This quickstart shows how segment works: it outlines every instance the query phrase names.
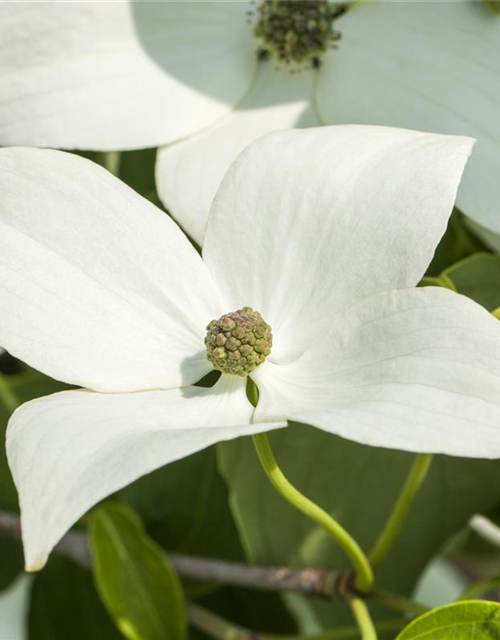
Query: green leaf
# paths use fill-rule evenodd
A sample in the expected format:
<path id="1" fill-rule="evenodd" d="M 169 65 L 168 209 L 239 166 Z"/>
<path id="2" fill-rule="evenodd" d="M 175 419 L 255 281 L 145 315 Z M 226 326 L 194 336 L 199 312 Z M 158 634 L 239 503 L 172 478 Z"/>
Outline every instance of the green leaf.
<path id="1" fill-rule="evenodd" d="M 240 626 L 252 629 L 265 629 L 267 633 L 292 635 L 297 633 L 297 626 L 289 612 L 283 604 L 280 594 L 266 591 L 260 591 L 253 589 L 224 587 L 220 590 L 196 601 L 199 605 Z M 194 640 L 198 638 L 206 638 L 207 636 L 198 631 L 190 629 L 190 640 Z"/>
<path id="2" fill-rule="evenodd" d="M 445 276 L 442 274 L 439 276 L 424 276 L 418 285 L 420 287 L 424 287 L 429 286 L 446 288 L 451 290 L 456 291 L 454 284 Z"/>
<path id="3" fill-rule="evenodd" d="M 467 296 L 491 311 L 500 307 L 500 256 L 487 253 L 477 253 L 444 270 L 440 277 L 450 280 L 457 292 Z"/>
<path id="4" fill-rule="evenodd" d="M 411 623 L 397 636 L 396 640 L 451 640 L 500 640 L 500 604 L 483 601 L 469 601 L 446 605 L 423 615 Z"/>
<path id="5" fill-rule="evenodd" d="M 149 474 L 116 494 L 116 498 L 130 505 L 142 518 L 149 533 L 164 549 L 212 557 L 223 557 L 228 560 L 243 561 L 245 557 L 237 529 L 228 504 L 228 493 L 227 488 L 218 471 L 215 451 L 212 447 L 168 465 Z"/>
<path id="6" fill-rule="evenodd" d="M 90 513 L 90 533 L 95 581 L 102 600 L 121 632 L 130 640 L 181 640 L 186 637 L 186 624 L 183 595 L 178 578 L 160 547 L 147 536 L 137 516 L 123 505 L 107 503 Z"/>
<path id="7" fill-rule="evenodd" d="M 345 526 L 367 552 L 371 548 L 389 515 L 413 460 L 412 454 L 373 447 L 363 446 L 308 426 L 296 424 L 287 429 L 271 432 L 270 439 L 278 462 L 293 484 L 306 495 L 323 507 Z M 497 504 L 500 493 L 500 462 L 436 456 L 424 484 L 396 543 L 377 573 L 379 587 L 409 595 L 425 566 L 451 536 L 462 529 L 474 513 L 489 511 Z M 324 531 L 309 521 L 278 495 L 264 475 L 250 439 L 242 438 L 219 446 L 222 471 L 230 487 L 233 512 L 250 559 L 258 563 L 302 566 L 321 565 L 339 567 L 348 566 L 345 556 Z M 330 626 L 350 623 L 345 607 L 331 603 L 315 605 L 324 623 Z"/>
<path id="8" fill-rule="evenodd" d="M 53 554 L 44 570 L 36 575 L 31 594 L 31 602 L 28 623 L 28 640 L 123 640 L 123 637 L 116 628 L 102 604 L 95 589 L 90 573 L 65 558 Z"/>
<path id="9" fill-rule="evenodd" d="M 487 0 L 487 3 L 490 9 L 495 12 L 495 13 L 500 14 L 500 0 Z"/>
<path id="10" fill-rule="evenodd" d="M 474 253 L 486 249 L 485 245 L 471 233 L 464 223 L 464 215 L 455 209 L 449 220 L 447 229 L 437 248 L 434 256 L 426 272 L 426 276 L 439 276 L 440 273 L 449 266 Z"/>
<path id="11" fill-rule="evenodd" d="M 0 534 L 0 592 L 8 587 L 23 570 L 23 555 L 21 542 L 7 535 Z"/>

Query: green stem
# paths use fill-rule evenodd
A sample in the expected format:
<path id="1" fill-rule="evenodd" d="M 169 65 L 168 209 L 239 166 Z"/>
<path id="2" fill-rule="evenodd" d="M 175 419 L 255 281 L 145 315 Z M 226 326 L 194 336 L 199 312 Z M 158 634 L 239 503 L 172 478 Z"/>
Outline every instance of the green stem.
<path id="1" fill-rule="evenodd" d="M 0 400 L 11 414 L 20 404 L 20 401 L 17 396 L 8 383 L 5 377 L 0 374 Z"/>
<path id="2" fill-rule="evenodd" d="M 376 631 L 367 606 L 364 601 L 358 598 L 353 598 L 349 600 L 350 606 L 358 625 L 362 640 L 378 640 Z"/>
<path id="3" fill-rule="evenodd" d="M 311 635 L 278 635 L 255 632 L 226 620 L 210 611 L 203 608 L 196 604 L 190 603 L 187 608 L 188 619 L 191 625 L 215 640 L 247 640 L 251 638 L 257 640 L 358 640 L 361 628 L 353 626 L 327 630 Z M 387 632 L 398 631 L 407 624 L 407 619 L 392 619 L 380 622 L 374 627 L 381 632 Z M 377 637 L 376 635 L 362 637 L 370 640 Z"/>
<path id="4" fill-rule="evenodd" d="M 210 637 L 216 640 L 243 640 L 249 637 L 248 630 L 238 626 L 225 620 L 219 616 L 195 604 L 192 603 L 187 605 L 187 616 L 190 624 L 195 628 L 200 630 Z"/>
<path id="5" fill-rule="evenodd" d="M 399 613 L 408 613 L 416 615 L 420 615 L 430 610 L 428 608 L 402 596 L 381 590 L 376 590 L 369 594 L 369 599 L 372 603 Z"/>
<path id="6" fill-rule="evenodd" d="M 115 151 L 111 151 L 109 152 L 104 152 L 102 158 L 102 163 L 105 168 L 114 175 L 118 177 L 120 169 L 121 159 L 121 152 Z"/>
<path id="7" fill-rule="evenodd" d="M 408 513 L 419 490 L 427 475 L 432 459 L 432 454 L 418 454 L 415 458 L 407 478 L 392 512 L 385 526 L 377 540 L 370 554 L 370 561 L 372 566 L 375 567 L 379 565 L 388 553 L 401 529 Z"/>
<path id="8" fill-rule="evenodd" d="M 324 528 L 340 546 L 349 558 L 355 570 L 355 576 L 356 588 L 361 592 L 369 592 L 373 585 L 373 573 L 368 559 L 357 543 L 343 527 L 338 523 L 323 509 L 300 493 L 286 478 L 279 467 L 272 451 L 267 435 L 267 433 L 253 435 L 253 441 L 264 471 L 272 484 L 281 495 L 296 508 Z"/>

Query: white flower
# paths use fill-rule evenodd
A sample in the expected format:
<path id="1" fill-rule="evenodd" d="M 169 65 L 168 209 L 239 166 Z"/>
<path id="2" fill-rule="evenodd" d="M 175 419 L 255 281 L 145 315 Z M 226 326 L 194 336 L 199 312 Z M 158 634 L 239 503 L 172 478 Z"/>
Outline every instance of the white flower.
<path id="1" fill-rule="evenodd" d="M 457 200 L 460 208 L 484 227 L 500 232 L 500 180 L 500 72 L 500 19 L 482 2 L 357 2 L 332 24 L 343 35 L 336 48 L 319 54 L 320 69 L 291 74 L 285 63 L 276 71 L 276 61 L 257 62 L 257 50 L 269 45 L 254 37 L 260 3 L 211 2 L 78 2 L 74 3 L 30 2 L 0 4 L 0 143 L 109 150 L 167 145 L 158 156 L 157 179 L 159 193 L 168 209 L 198 243 L 202 242 L 210 204 L 227 167 L 248 143 L 273 129 L 321 124 L 377 124 L 478 137 L 480 141 Z M 245 16 L 250 6 L 255 12 L 250 25 Z"/>
<path id="2" fill-rule="evenodd" d="M 102 168 L 76 156 L 50 150 L 0 149 L 0 341 L 12 354 L 57 379 L 85 387 L 29 402 L 15 412 L 8 430 L 8 458 L 20 496 L 27 568 L 40 568 L 63 533 L 96 502 L 145 473 L 219 441 L 286 426 L 288 419 L 307 423 L 358 442 L 407 450 L 487 458 L 500 456 L 500 323 L 482 308 L 465 297 L 437 288 L 408 289 L 419 282 L 445 229 L 461 174 L 472 144 L 470 139 L 375 127 L 341 126 L 272 133 L 253 144 L 233 163 L 214 200 L 202 259 L 173 221 Z M 211 370 L 204 343 L 209 322 L 248 305 L 262 314 L 273 333 L 272 353 L 251 375 L 261 392 L 256 411 L 247 400 L 245 376 L 223 374 L 213 389 L 191 386 Z"/>

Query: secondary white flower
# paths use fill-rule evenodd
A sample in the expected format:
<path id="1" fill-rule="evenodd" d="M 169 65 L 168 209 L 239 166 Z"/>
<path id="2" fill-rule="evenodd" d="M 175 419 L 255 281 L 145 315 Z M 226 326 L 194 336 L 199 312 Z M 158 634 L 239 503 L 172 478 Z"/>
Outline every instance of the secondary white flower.
<path id="1" fill-rule="evenodd" d="M 500 73 L 500 19 L 482 2 L 357 2 L 332 24 L 343 35 L 336 49 L 309 50 L 306 66 L 316 57 L 321 67 L 291 74 L 285 62 L 276 70 L 276 58 L 258 62 L 257 51 L 279 49 L 274 29 L 259 27 L 265 39 L 253 36 L 259 21 L 258 7 L 287 9 L 287 2 L 161 2 L 75 3 L 29 2 L 0 4 L 0 143 L 109 150 L 162 145 L 185 139 L 160 151 L 157 168 L 158 191 L 168 209 L 194 239 L 201 243 L 211 202 L 228 165 L 249 142 L 274 129 L 320 124 L 379 124 L 478 137 L 479 143 L 458 198 L 458 207 L 485 227 L 500 232 L 500 180 Z M 311 1 L 292 3 L 294 13 L 311 9 Z M 329 47 L 328 28 L 319 34 L 319 41 Z M 255 12 L 250 24 L 245 17 L 249 7 Z"/>
<path id="2" fill-rule="evenodd" d="M 403 289 L 419 282 L 445 228 L 471 144 L 470 139 L 375 127 L 342 126 L 273 133 L 254 143 L 235 161 L 221 185 L 213 205 L 202 259 L 173 221 L 103 169 L 79 157 L 51 150 L 0 149 L 0 341 L 13 355 L 56 378 L 90 389 L 60 393 L 27 403 L 15 412 L 8 430 L 8 457 L 20 497 L 27 568 L 39 569 L 62 534 L 94 503 L 148 471 L 219 441 L 285 426 L 287 419 L 299 420 L 362 443 L 414 451 L 428 451 L 475 457 L 500 457 L 500 323 L 471 300 L 440 288 Z M 212 389 L 191 386 L 212 369 L 204 343 L 209 323 L 213 320 L 207 340 L 212 361 L 220 362 L 224 351 L 221 368 L 227 371 L 239 363 L 258 385 L 261 398 L 255 411 L 246 398 L 246 376 L 224 374 Z M 247 309 L 234 322 L 224 316 L 248 306 L 260 313 L 272 332 L 272 343 L 265 325 L 238 331 L 239 325 L 260 323 Z M 255 369 L 252 356 L 268 354 L 266 361 Z M 238 346 L 238 339 L 253 349 Z"/>
<path id="3" fill-rule="evenodd" d="M 27 622 L 32 578 L 21 574 L 7 590 L 0 592 L 0 640 L 25 640 L 27 637 Z"/>

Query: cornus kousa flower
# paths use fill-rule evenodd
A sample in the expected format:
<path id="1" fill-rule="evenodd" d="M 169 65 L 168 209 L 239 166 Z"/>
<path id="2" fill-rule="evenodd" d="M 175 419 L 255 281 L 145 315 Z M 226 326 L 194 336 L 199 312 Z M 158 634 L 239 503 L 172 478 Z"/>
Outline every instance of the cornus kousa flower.
<path id="1" fill-rule="evenodd" d="M 357 2 L 340 6 L 322 0 L 258 0 L 254 2 L 136 2 L 0 3 L 0 144 L 114 150 L 164 145 L 158 154 L 157 179 L 159 195 L 170 212 L 200 245 L 203 240 L 209 208 L 223 175 L 238 153 L 251 141 L 272 130 L 326 124 L 376 124 L 475 136 L 480 141 L 458 198 L 458 206 L 481 225 L 499 233 L 500 171 L 500 46 L 500 18 L 483 2 Z"/>
<path id="2" fill-rule="evenodd" d="M 7 436 L 8 458 L 19 493 L 27 568 L 40 569 L 58 539 L 84 512 L 102 498 L 153 469 L 220 441 L 287 426 L 287 420 L 296 420 L 362 443 L 407 450 L 477 457 L 500 457 L 500 322 L 471 300 L 440 288 L 410 288 L 419 282 L 446 226 L 462 171 L 471 150 L 472 140 L 386 128 L 341 126 L 272 133 L 249 146 L 231 166 L 216 195 L 209 220 L 202 258 L 173 221 L 102 168 L 82 158 L 57 151 L 18 148 L 0 150 L 0 341 L 12 354 L 57 379 L 84 387 L 29 402 L 13 413 Z M 222 373 L 212 389 L 194 385 L 214 368 Z M 246 387 L 249 376 L 260 391 L 256 408 L 247 400 Z"/>

